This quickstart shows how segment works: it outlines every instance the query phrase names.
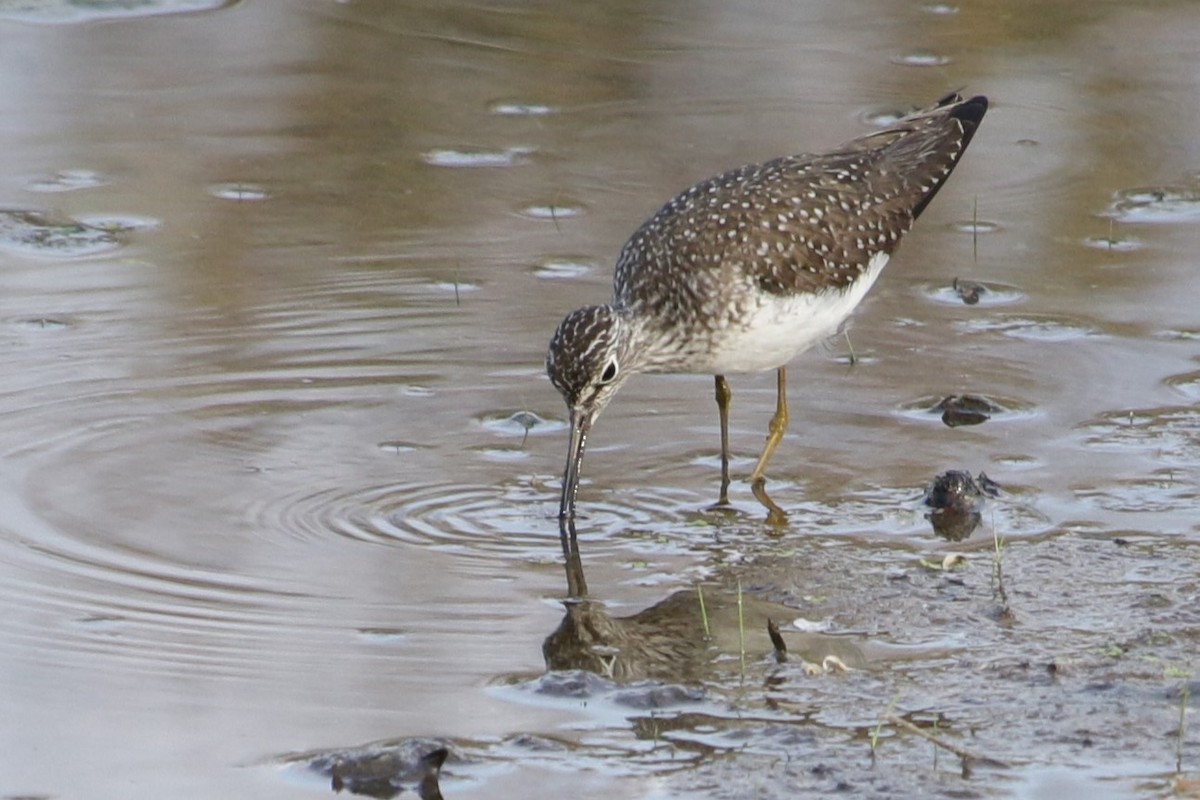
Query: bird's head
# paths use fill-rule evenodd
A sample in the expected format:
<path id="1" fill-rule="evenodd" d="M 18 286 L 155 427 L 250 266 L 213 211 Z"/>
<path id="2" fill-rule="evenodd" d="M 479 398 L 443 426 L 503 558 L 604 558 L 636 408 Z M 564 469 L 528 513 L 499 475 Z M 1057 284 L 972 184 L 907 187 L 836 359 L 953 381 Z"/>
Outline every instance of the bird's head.
<path id="1" fill-rule="evenodd" d="M 613 306 L 599 305 L 581 308 L 569 314 L 559 325 L 551 341 L 546 360 L 546 368 L 551 381 L 563 396 L 570 413 L 571 436 L 563 483 L 560 518 L 573 516 L 574 502 L 586 440 L 592 424 L 634 369 L 629 323 Z"/>

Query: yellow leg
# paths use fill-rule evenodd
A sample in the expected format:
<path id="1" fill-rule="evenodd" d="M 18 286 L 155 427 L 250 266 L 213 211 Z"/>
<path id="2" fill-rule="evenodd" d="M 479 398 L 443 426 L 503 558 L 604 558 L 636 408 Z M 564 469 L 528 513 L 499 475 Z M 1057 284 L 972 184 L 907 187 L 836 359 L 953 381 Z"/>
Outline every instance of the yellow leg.
<path id="1" fill-rule="evenodd" d="M 719 499 L 716 506 L 725 506 L 729 504 L 728 495 L 728 488 L 730 483 L 729 470 L 730 455 L 729 450 L 729 407 L 732 395 L 729 385 L 723 375 L 715 375 L 715 396 L 718 407 L 720 426 L 721 454 L 721 479 Z"/>
<path id="2" fill-rule="evenodd" d="M 785 433 L 789 419 L 786 401 L 786 369 L 782 367 L 777 370 L 777 408 L 769 426 L 769 431 L 764 448 L 750 477 L 752 491 L 755 497 L 768 511 L 767 522 L 773 525 L 781 525 L 786 523 L 786 514 L 767 494 L 765 488 L 765 471 L 768 464 Z"/>

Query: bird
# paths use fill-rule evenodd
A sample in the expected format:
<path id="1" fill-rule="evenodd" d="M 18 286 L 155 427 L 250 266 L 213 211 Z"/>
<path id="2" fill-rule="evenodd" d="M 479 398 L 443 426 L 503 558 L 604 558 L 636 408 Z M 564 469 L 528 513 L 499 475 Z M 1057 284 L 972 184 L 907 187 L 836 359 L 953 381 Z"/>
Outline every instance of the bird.
<path id="1" fill-rule="evenodd" d="M 721 478 L 718 506 L 729 506 L 729 408 L 733 396 L 725 375 L 776 370 L 776 405 L 764 447 L 749 479 L 753 495 L 767 511 L 768 523 L 785 524 L 787 515 L 766 492 L 766 469 L 787 428 L 786 365 L 798 354 L 835 333 L 873 285 L 900 242 L 956 167 L 988 109 L 988 98 L 951 93 L 931 105 L 823 153 L 786 156 L 740 167 L 702 181 L 679 193 L 639 227 L 622 247 L 615 265 L 613 298 L 607 303 L 582 307 L 566 315 L 552 336 L 545 363 L 548 376 L 566 402 L 569 413 L 569 438 L 558 519 L 574 519 L 584 451 L 595 420 L 630 377 L 641 372 L 713 374 L 720 426 Z"/>

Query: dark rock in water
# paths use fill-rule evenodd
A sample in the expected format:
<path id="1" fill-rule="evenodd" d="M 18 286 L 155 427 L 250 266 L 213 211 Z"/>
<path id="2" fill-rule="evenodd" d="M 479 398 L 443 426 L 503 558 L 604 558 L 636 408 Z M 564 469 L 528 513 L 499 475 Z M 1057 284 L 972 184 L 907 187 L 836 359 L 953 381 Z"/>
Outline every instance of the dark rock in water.
<path id="1" fill-rule="evenodd" d="M 978 303 L 981 295 L 987 292 L 986 287 L 978 283 L 955 278 L 953 282 L 953 289 L 960 299 L 967 305 L 974 305 Z"/>
<path id="2" fill-rule="evenodd" d="M 980 424 L 990 419 L 993 414 L 1004 410 L 985 398 L 975 395 L 958 395 L 946 397 L 931 409 L 934 412 L 941 412 L 943 423 L 949 427 L 954 427 Z"/>
<path id="3" fill-rule="evenodd" d="M 983 472 L 975 479 L 968 471 L 950 470 L 937 476 L 926 490 L 925 503 L 932 508 L 943 509 L 953 506 L 959 506 L 968 501 L 973 503 L 985 497 L 999 497 L 1000 487 Z"/>
<path id="4" fill-rule="evenodd" d="M 449 755 L 449 749 L 440 743 L 428 740 L 414 739 L 345 750 L 331 751 L 311 756 L 308 760 L 308 768 L 328 776 L 335 792 L 347 791 L 354 794 L 378 798 L 393 798 L 410 789 L 414 789 L 421 800 L 442 800 L 439 784 L 440 769 Z"/>
<path id="5" fill-rule="evenodd" d="M 926 490 L 924 503 L 932 509 L 926 516 L 931 523 L 936 534 L 950 541 L 960 541 L 968 537 L 979 525 L 982 519 L 981 510 L 987 497 L 998 497 L 1000 487 L 982 472 L 976 479 L 967 471 L 950 470 L 937 476 Z"/>

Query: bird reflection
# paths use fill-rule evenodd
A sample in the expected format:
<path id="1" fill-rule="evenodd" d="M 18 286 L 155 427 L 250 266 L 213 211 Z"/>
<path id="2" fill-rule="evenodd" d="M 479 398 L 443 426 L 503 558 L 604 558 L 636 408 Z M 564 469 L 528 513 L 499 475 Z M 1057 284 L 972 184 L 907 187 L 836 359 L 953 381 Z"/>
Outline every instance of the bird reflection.
<path id="1" fill-rule="evenodd" d="M 309 759 L 309 768 L 329 776 L 334 793 L 346 791 L 352 794 L 388 800 L 411 791 L 415 792 L 419 800 L 442 800 L 439 782 L 440 770 L 448 755 L 448 749 L 423 740 L 404 740 L 386 744 L 320 753 Z"/>
<path id="2" fill-rule="evenodd" d="M 697 683 L 712 678 L 719 656 L 739 653 L 744 646 L 748 658 L 756 659 L 779 650 L 768 635 L 768 623 L 773 620 L 787 620 L 796 616 L 796 610 L 752 596 L 737 597 L 720 585 L 680 591 L 633 615 L 617 617 L 608 613 L 602 601 L 589 597 L 573 518 L 560 519 L 560 535 L 564 554 L 568 590 L 563 621 L 543 642 L 543 655 L 548 670 L 585 670 L 619 682 L 650 680 L 677 683 Z M 791 630 L 788 634 L 790 651 L 819 663 L 831 654 L 858 666 L 865 662 L 856 642 L 848 638 Z"/>
<path id="3" fill-rule="evenodd" d="M 586 670 L 621 682 L 648 679 L 692 682 L 704 675 L 715 652 L 705 632 L 704 613 L 701 609 L 699 593 L 688 591 L 679 592 L 635 615 L 616 618 L 607 612 L 603 602 L 589 598 L 573 518 L 560 519 L 560 532 L 565 560 L 568 596 L 564 603 L 566 612 L 560 625 L 543 643 L 543 656 L 549 670 Z"/>

